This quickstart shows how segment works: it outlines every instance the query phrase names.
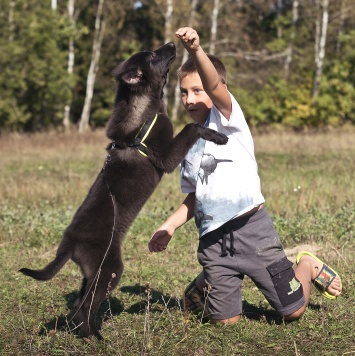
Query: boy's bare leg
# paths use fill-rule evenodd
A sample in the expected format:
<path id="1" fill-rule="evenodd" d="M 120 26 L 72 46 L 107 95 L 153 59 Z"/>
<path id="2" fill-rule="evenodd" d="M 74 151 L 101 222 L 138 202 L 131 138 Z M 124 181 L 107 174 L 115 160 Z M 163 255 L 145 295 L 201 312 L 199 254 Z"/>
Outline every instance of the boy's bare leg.
<path id="1" fill-rule="evenodd" d="M 239 321 L 240 321 L 241 317 L 241 315 L 236 315 L 238 316 L 235 316 L 231 318 L 227 319 L 217 320 L 211 319 L 211 323 L 215 323 L 213 324 L 220 323 L 230 325 L 235 323 Z"/>
<path id="2" fill-rule="evenodd" d="M 290 315 L 284 317 L 285 320 L 295 320 L 301 317 L 305 310 L 309 302 L 310 295 L 311 291 L 311 285 L 323 267 L 321 263 L 310 256 L 305 255 L 301 257 L 300 261 L 295 269 L 295 275 L 302 285 L 304 294 L 305 302 L 304 306 L 297 311 Z M 329 293 L 335 296 L 339 296 L 341 292 L 341 281 L 339 277 L 340 276 L 336 276 L 330 285 L 327 289 L 328 293 Z"/>

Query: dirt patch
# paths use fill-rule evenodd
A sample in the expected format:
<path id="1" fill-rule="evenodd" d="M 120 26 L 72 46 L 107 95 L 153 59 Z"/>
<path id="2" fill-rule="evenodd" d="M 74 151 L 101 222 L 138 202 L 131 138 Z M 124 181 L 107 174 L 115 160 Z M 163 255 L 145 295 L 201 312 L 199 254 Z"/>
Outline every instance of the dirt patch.
<path id="1" fill-rule="evenodd" d="M 284 250 L 286 255 L 289 259 L 290 261 L 295 262 L 295 261 L 297 254 L 303 251 L 308 251 L 314 254 L 321 250 L 321 247 L 316 245 L 311 245 L 306 244 L 302 245 L 299 245 L 295 247 L 287 249 Z"/>

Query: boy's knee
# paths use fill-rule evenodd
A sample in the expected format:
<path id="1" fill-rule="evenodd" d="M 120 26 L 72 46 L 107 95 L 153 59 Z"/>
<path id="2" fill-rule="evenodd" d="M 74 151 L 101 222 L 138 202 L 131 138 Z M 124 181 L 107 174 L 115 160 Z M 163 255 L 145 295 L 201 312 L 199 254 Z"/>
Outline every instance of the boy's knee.
<path id="1" fill-rule="evenodd" d="M 300 319 L 303 314 L 304 314 L 306 307 L 304 306 L 302 307 L 293 313 L 289 315 L 287 315 L 283 317 L 285 321 L 294 321 Z"/>
<path id="2" fill-rule="evenodd" d="M 231 318 L 221 320 L 211 319 L 211 323 L 216 324 L 216 323 L 220 323 L 228 325 L 230 325 L 240 321 L 241 319 L 241 315 L 237 315 Z"/>

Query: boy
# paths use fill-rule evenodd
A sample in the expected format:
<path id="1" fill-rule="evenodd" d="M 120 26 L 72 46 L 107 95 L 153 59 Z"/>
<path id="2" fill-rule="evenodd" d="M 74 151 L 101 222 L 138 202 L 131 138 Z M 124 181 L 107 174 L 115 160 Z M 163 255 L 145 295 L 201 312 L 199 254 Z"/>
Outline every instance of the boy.
<path id="1" fill-rule="evenodd" d="M 165 250 L 176 229 L 185 223 L 194 216 L 200 237 L 197 257 L 204 270 L 185 292 L 185 297 L 190 300 L 186 308 L 193 309 L 195 302 L 194 295 L 200 294 L 203 299 L 202 291 L 207 284 L 208 315 L 212 323 L 233 323 L 241 319 L 242 309 L 241 285 L 244 275 L 248 275 L 265 296 L 271 305 L 287 320 L 297 320 L 304 312 L 309 300 L 311 284 L 313 283 L 329 298 L 333 299 L 340 295 L 342 286 L 339 275 L 310 253 L 304 252 L 297 257 L 295 270 L 286 257 L 278 236 L 264 206 L 264 199 L 261 193 L 252 137 L 242 112 L 234 97 L 228 92 L 224 65 L 215 57 L 208 55 L 201 48 L 197 32 L 191 28 L 185 27 L 177 30 L 176 35 L 182 42 L 190 57 L 178 72 L 183 105 L 193 120 L 227 135 L 229 140 L 226 146 L 219 146 L 201 139 L 192 147 L 181 166 L 181 186 L 187 197 L 179 208 L 153 234 L 148 245 L 151 252 L 159 252 Z"/>

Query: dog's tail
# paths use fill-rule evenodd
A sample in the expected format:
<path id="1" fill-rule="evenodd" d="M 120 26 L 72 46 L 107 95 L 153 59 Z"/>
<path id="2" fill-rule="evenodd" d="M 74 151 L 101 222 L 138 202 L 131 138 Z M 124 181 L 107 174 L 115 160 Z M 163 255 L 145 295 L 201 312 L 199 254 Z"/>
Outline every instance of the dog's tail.
<path id="1" fill-rule="evenodd" d="M 39 280 L 44 281 L 49 280 L 54 277 L 70 258 L 71 258 L 72 252 L 68 250 L 64 251 L 58 251 L 55 259 L 47 265 L 47 266 L 40 270 L 32 270 L 27 268 L 23 268 L 18 271 L 37 280 Z"/>

